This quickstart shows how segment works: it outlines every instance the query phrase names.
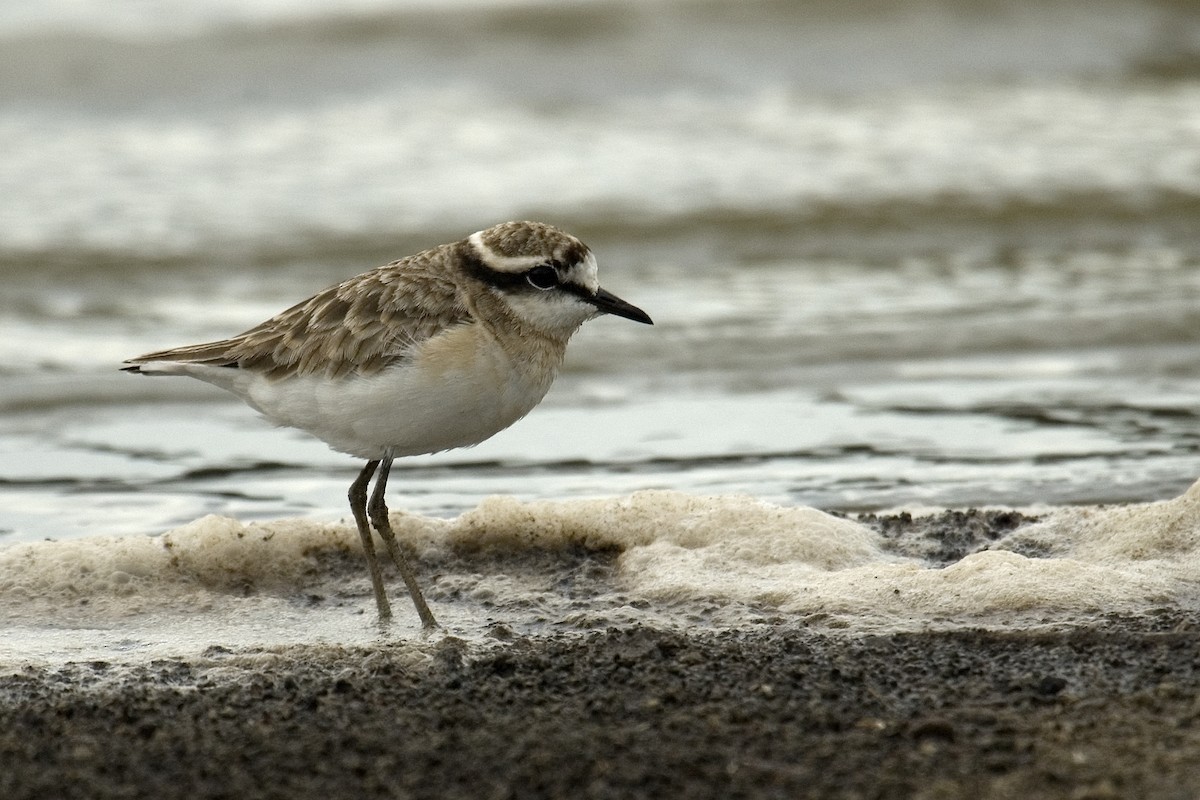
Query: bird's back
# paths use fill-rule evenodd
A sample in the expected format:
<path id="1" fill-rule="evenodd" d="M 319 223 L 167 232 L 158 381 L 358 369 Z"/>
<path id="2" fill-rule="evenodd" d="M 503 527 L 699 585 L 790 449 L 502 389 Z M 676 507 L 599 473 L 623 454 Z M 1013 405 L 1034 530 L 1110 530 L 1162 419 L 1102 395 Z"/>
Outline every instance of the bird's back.
<path id="1" fill-rule="evenodd" d="M 187 365 L 247 370 L 272 379 L 320 374 L 331 378 L 354 374 L 368 376 L 410 356 L 414 347 L 442 331 L 472 321 L 455 275 L 445 267 L 447 244 L 366 272 L 330 287 L 232 338 L 148 353 L 128 360 L 126 370 L 148 374 L 184 374 L 199 377 L 204 370 L 189 369 Z"/>

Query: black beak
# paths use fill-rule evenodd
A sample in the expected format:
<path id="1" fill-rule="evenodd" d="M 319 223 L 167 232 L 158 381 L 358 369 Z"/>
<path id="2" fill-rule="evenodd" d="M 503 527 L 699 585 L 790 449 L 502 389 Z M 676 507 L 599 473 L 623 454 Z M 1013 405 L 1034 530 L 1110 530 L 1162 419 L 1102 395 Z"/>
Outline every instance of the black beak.
<path id="1" fill-rule="evenodd" d="M 603 289 L 598 289 L 594 295 L 584 296 L 585 300 L 593 305 L 601 312 L 618 316 L 646 324 L 652 325 L 653 321 L 644 311 Z"/>

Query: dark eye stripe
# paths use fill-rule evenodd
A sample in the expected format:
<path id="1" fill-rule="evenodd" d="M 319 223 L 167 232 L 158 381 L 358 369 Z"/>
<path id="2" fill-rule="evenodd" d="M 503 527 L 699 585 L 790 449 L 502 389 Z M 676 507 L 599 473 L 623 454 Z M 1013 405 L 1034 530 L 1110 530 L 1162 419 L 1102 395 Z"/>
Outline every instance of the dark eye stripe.
<path id="1" fill-rule="evenodd" d="M 504 291 L 528 291 L 533 289 L 544 290 L 557 286 L 566 290 L 570 285 L 558 282 L 558 270 L 563 266 L 557 262 L 539 265 L 521 272 L 509 272 L 497 270 L 490 267 L 474 252 L 473 248 L 465 248 L 461 253 L 462 261 L 465 271 L 472 277 L 488 285 Z M 554 271 L 554 284 L 543 287 L 534 282 L 533 274 L 546 269 Z"/>
<path id="2" fill-rule="evenodd" d="M 590 302 L 594 295 L 584 287 L 576 283 L 570 282 L 559 283 L 558 290 L 575 295 L 585 300 Z"/>
<path id="3" fill-rule="evenodd" d="M 496 270 L 486 265 L 480 257 L 470 248 L 465 248 L 461 254 L 464 268 L 468 275 L 486 284 L 502 290 L 511 290 L 527 286 L 524 274 Z"/>

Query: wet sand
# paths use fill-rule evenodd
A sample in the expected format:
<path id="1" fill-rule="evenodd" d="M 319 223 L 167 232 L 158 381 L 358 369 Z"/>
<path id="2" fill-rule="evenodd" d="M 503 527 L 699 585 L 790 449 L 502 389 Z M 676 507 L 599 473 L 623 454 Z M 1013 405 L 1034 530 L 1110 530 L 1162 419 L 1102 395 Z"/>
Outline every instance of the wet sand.
<path id="1" fill-rule="evenodd" d="M 132 671 L 99 662 L 27 671 L 0 680 L 0 797 L 75 797 L 306 798 L 353 797 L 473 798 L 537 797 L 1192 798 L 1200 795 L 1200 618 L 1173 611 L 1138 618 L 1110 618 L 1099 625 L 1048 632 L 954 632 L 877 635 L 814 631 L 795 619 L 734 631 L 675 632 L 643 627 L 541 637 L 499 635 L 494 645 L 476 649 L 450 637 L 417 648 L 397 643 L 362 650 L 298 649 L 268 655 L 211 651 L 201 662 L 159 661 Z"/>

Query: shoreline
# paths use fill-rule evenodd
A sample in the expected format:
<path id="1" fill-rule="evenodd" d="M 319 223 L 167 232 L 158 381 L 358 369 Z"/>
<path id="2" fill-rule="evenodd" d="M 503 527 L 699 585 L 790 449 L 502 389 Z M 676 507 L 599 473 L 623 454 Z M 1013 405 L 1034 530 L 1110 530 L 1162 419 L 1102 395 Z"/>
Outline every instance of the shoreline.
<path id="1" fill-rule="evenodd" d="M 1154 615 L 1110 617 L 1095 625 L 1034 633 L 966 630 L 888 635 L 815 632 L 794 621 L 729 630 L 675 631 L 637 625 L 589 633 L 510 638 L 480 649 L 450 636 L 426 644 L 394 643 L 355 648 L 297 647 L 274 653 L 235 653 L 211 647 L 203 663 L 172 659 L 118 669 L 101 661 L 27 670 L 0 680 L 0 795 L 7 798 L 148 796 L 325 798 L 330 797 L 797 797 L 1180 798 L 1200 796 L 1200 614 L 1165 610 Z"/>

